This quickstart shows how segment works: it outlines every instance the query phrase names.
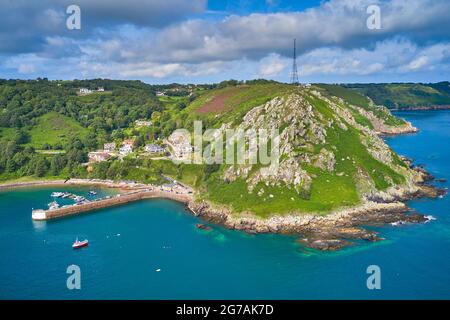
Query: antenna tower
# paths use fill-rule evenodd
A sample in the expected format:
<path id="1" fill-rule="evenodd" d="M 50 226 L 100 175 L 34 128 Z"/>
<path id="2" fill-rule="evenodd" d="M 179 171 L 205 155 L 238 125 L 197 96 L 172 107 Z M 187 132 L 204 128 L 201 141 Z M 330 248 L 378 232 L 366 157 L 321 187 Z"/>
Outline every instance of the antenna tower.
<path id="1" fill-rule="evenodd" d="M 294 44 L 293 59 L 293 63 L 291 75 L 291 84 L 293 84 L 297 85 L 299 82 L 298 78 L 298 74 L 296 58 L 296 39 L 294 39 Z"/>

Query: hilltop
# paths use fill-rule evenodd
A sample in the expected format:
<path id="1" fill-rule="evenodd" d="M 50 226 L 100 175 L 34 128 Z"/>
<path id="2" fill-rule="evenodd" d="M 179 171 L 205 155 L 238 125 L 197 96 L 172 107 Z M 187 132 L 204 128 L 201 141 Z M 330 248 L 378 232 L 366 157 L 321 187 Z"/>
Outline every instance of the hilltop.
<path id="1" fill-rule="evenodd" d="M 352 105 L 341 99 L 322 95 L 320 87 L 300 88 L 284 85 L 269 84 L 218 89 L 208 92 L 201 96 L 181 113 L 186 123 L 200 119 L 211 125 L 222 129 L 233 128 L 245 130 L 253 128 L 280 128 L 281 148 L 279 172 L 274 177 L 266 173 L 268 168 L 259 164 L 238 166 L 222 164 L 214 166 L 206 179 L 196 186 L 202 190 L 202 197 L 207 200 L 229 206 L 233 212 L 252 212 L 262 217 L 276 214 L 321 212 L 325 213 L 337 208 L 359 204 L 364 197 L 409 183 L 415 178 L 408 166 L 376 135 L 380 133 L 405 132 L 415 131 L 412 126 L 404 121 L 393 117 L 387 109 L 368 104 L 364 106 Z"/>

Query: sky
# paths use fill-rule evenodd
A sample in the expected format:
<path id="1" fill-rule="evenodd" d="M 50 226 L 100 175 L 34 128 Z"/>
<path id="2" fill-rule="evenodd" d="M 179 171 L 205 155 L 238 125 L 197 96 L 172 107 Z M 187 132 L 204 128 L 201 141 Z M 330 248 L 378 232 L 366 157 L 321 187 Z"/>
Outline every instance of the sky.
<path id="1" fill-rule="evenodd" d="M 293 39 L 297 42 L 297 62 L 300 82 L 348 83 L 353 82 L 433 82 L 449 80 L 450 62 L 450 0 L 248 0 L 42 0 L 38 1 L 20 0 L 0 0 L 0 78 L 31 79 L 41 77 L 52 79 L 89 79 L 93 78 L 136 79 L 151 83 L 210 83 L 229 79 L 246 80 L 260 78 L 289 82 L 292 67 Z M 80 10 L 80 28 L 68 29 L 67 21 L 74 22 L 73 10 L 67 10 L 70 5 L 77 5 Z"/>

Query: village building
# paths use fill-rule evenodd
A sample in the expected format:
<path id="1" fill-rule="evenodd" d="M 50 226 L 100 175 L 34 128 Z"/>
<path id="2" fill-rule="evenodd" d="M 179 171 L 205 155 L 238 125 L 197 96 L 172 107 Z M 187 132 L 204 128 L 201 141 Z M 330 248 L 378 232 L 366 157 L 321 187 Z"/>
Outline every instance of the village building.
<path id="1" fill-rule="evenodd" d="M 105 143 L 104 145 L 104 148 L 103 148 L 105 152 L 111 152 L 115 151 L 116 147 L 116 144 L 113 142 L 109 143 Z"/>
<path id="2" fill-rule="evenodd" d="M 94 151 L 88 153 L 89 162 L 98 162 L 107 161 L 111 156 L 107 152 L 101 151 Z"/>
<path id="3" fill-rule="evenodd" d="M 152 122 L 147 120 L 136 120 L 135 122 L 135 126 L 138 127 L 148 127 L 152 125 Z"/>
<path id="4" fill-rule="evenodd" d="M 106 90 L 102 87 L 98 87 L 97 90 L 99 92 L 103 92 Z"/>
<path id="5" fill-rule="evenodd" d="M 133 145 L 134 141 L 131 139 L 127 139 L 123 141 L 122 145 L 119 150 L 119 153 L 122 155 L 126 155 L 130 154 L 133 150 Z"/>
<path id="6" fill-rule="evenodd" d="M 165 96 L 166 94 L 164 92 L 158 91 L 157 93 L 156 91 L 156 96 L 161 97 L 161 96 Z"/>
<path id="7" fill-rule="evenodd" d="M 192 154 L 193 148 L 189 140 L 184 134 L 177 132 L 175 132 L 169 136 L 168 141 L 171 146 L 173 150 L 173 156 L 176 158 L 184 159 L 190 157 Z"/>
<path id="8" fill-rule="evenodd" d="M 91 90 L 87 88 L 80 88 L 79 91 L 80 94 L 87 94 L 92 93 L 92 90 Z"/>
<path id="9" fill-rule="evenodd" d="M 152 144 L 147 144 L 144 148 L 145 152 L 153 154 L 160 153 L 164 152 L 165 150 L 164 148 L 158 145 Z"/>

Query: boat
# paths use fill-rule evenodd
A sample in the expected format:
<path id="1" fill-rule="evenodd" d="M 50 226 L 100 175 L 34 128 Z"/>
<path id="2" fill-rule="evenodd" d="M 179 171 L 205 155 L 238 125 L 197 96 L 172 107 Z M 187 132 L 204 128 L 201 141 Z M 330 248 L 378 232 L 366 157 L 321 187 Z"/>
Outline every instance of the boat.
<path id="1" fill-rule="evenodd" d="M 87 199 L 82 196 L 75 196 L 73 199 L 74 201 L 78 203 L 86 201 L 86 200 Z"/>
<path id="2" fill-rule="evenodd" d="M 88 246 L 88 240 L 86 239 L 82 241 L 80 241 L 79 242 L 78 237 L 74 243 L 73 242 L 72 248 L 76 249 Z"/>
<path id="3" fill-rule="evenodd" d="M 63 192 L 62 198 L 67 198 L 71 196 L 71 194 L 67 192 L 65 192 L 64 194 Z"/>
<path id="4" fill-rule="evenodd" d="M 62 192 L 52 192 L 51 197 L 55 197 L 58 198 L 63 196 L 65 194 Z"/>
<path id="5" fill-rule="evenodd" d="M 97 195 L 97 192 L 92 190 L 88 192 L 89 197 L 90 196 Z"/>
<path id="6" fill-rule="evenodd" d="M 50 203 L 48 203 L 49 210 L 51 210 L 59 208 L 59 204 L 55 201 L 54 201 Z"/>

